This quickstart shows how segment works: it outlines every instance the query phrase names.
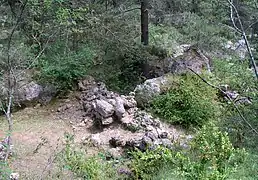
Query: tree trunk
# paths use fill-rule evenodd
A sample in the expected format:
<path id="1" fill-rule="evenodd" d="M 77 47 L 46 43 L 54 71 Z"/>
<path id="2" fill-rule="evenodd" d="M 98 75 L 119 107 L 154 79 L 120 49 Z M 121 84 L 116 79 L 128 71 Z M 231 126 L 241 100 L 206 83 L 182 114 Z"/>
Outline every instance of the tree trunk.
<path id="1" fill-rule="evenodd" d="M 148 29 L 148 0 L 141 0 L 141 41 L 143 44 L 144 45 L 148 45 L 149 40 Z"/>

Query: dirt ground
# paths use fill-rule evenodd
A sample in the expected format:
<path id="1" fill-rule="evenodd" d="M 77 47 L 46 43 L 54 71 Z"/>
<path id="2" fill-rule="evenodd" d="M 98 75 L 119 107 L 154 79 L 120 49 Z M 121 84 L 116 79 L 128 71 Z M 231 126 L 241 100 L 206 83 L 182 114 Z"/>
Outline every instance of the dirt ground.
<path id="1" fill-rule="evenodd" d="M 75 142 L 80 143 L 92 135 L 101 131 L 93 127 L 92 120 L 85 116 L 82 106 L 76 97 L 79 95 L 75 93 L 64 99 L 59 100 L 47 106 L 38 106 L 23 109 L 13 114 L 14 124 L 14 128 L 12 136 L 14 147 L 14 155 L 11 162 L 11 169 L 15 172 L 20 173 L 20 180 L 33 180 L 58 179 L 71 180 L 76 179 L 70 172 L 60 171 L 60 169 L 53 159 L 55 158 L 57 153 L 61 151 L 64 146 L 64 134 L 67 133 L 75 135 Z M 125 139 L 131 138 L 137 136 L 137 133 L 132 133 L 125 130 L 117 124 L 115 124 L 103 130 L 98 136 L 102 144 L 103 149 L 98 148 L 86 145 L 87 151 L 90 155 L 95 154 L 102 150 L 106 150 L 105 147 L 108 148 L 110 138 L 117 135 L 125 137 Z M 4 117 L 0 117 L 0 140 L 5 136 L 5 131 L 7 128 L 7 124 Z M 171 132 L 178 137 L 182 133 L 172 127 L 167 127 L 169 132 Z"/>
<path id="2" fill-rule="evenodd" d="M 71 100 L 67 99 L 59 100 L 53 104 L 45 107 L 39 106 L 24 109 L 13 114 L 14 124 L 14 128 L 12 136 L 12 140 L 14 145 L 14 155 L 12 159 L 11 168 L 20 174 L 20 179 L 32 180 L 37 179 L 56 179 L 54 173 L 58 172 L 52 169 L 56 169 L 56 167 L 51 167 L 48 165 L 55 166 L 54 164 L 50 163 L 54 157 L 53 155 L 59 152 L 63 148 L 64 134 L 67 133 L 74 134 L 76 130 L 76 138 L 79 139 L 86 135 L 90 135 L 91 132 L 83 129 L 74 128 L 73 124 L 77 124 L 83 117 L 83 112 L 78 101 L 74 97 Z M 4 117 L 0 117 L 0 139 L 4 139 L 7 126 Z M 64 108 L 64 106 L 69 106 L 69 110 Z M 47 174 L 50 169 L 52 174 Z M 66 180 L 70 176 L 66 174 Z M 60 177 L 57 179 L 64 179 Z M 61 110 L 61 112 L 57 112 Z"/>

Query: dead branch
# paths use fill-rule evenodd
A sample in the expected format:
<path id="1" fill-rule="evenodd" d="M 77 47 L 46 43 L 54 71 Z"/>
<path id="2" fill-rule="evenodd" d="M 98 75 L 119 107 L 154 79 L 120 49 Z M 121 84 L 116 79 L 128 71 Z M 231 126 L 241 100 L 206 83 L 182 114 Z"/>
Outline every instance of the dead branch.
<path id="1" fill-rule="evenodd" d="M 8 81 L 8 95 L 7 106 L 7 110 L 3 112 L 5 112 L 6 118 L 8 122 L 8 126 L 7 143 L 7 151 L 5 159 L 6 162 L 7 160 L 11 151 L 10 147 L 11 143 L 11 135 L 13 128 L 13 122 L 11 112 L 12 105 L 13 101 L 13 97 L 15 82 L 15 77 L 13 71 L 13 64 L 10 58 L 10 54 L 11 44 L 14 33 L 16 30 L 22 18 L 25 8 L 27 4 L 28 0 L 26 0 L 22 5 L 20 14 L 19 15 L 15 25 L 14 26 L 9 37 L 7 47 L 7 63 Z"/>
<path id="2" fill-rule="evenodd" d="M 233 25 L 236 29 L 236 30 L 241 32 L 245 42 L 249 55 L 250 59 L 250 63 L 254 69 L 255 74 L 258 81 L 258 71 L 252 51 L 244 28 L 237 9 L 233 3 L 233 0 L 227 0 L 230 5 L 231 13 L 231 20 L 233 24 Z M 235 26 L 235 22 L 233 18 L 233 9 L 235 13 L 240 26 L 240 29 Z"/>
<path id="3" fill-rule="evenodd" d="M 188 69 L 201 79 L 203 82 L 215 89 L 219 90 L 222 94 L 226 96 L 237 111 L 242 120 L 250 127 L 250 129 L 258 135 L 258 131 L 252 127 L 252 126 L 247 120 L 241 112 L 237 105 L 235 103 L 229 95 L 219 87 L 214 85 L 210 83 L 206 80 L 193 70 L 190 68 L 188 68 Z"/>

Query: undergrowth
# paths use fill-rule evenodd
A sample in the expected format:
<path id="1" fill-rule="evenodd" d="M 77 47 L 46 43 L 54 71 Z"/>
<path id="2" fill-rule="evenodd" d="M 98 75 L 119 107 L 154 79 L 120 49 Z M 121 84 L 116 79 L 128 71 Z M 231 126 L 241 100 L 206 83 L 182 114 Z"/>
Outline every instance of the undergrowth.
<path id="1" fill-rule="evenodd" d="M 190 144 L 190 148 L 186 149 L 179 148 L 171 149 L 160 147 L 154 150 L 147 150 L 146 152 L 136 151 L 132 152 L 133 159 L 132 162 L 132 168 L 135 174 L 135 179 L 171 179 L 171 175 L 176 179 L 191 179 L 193 180 L 198 179 L 202 180 L 211 179 L 225 179 L 236 170 L 238 166 L 245 161 L 246 154 L 245 150 L 235 149 L 232 145 L 226 133 L 222 132 L 212 124 L 203 127 Z"/>
<path id="2" fill-rule="evenodd" d="M 153 112 L 159 116 L 167 122 L 171 124 L 178 124 L 182 125 L 186 127 L 195 126 L 200 127 L 210 120 L 218 119 L 220 112 L 220 108 L 219 104 L 217 100 L 216 90 L 210 87 L 203 82 L 196 76 L 187 75 L 182 77 L 180 81 L 179 86 L 171 89 L 166 93 L 155 98 L 152 103 L 152 108 Z"/>
<path id="3" fill-rule="evenodd" d="M 56 86 L 59 92 L 65 92 L 68 90 L 72 90 L 76 89 L 77 85 L 77 80 L 82 77 L 88 74 L 89 70 L 92 66 L 94 54 L 93 50 L 89 47 L 86 46 L 78 51 L 65 51 L 63 45 L 58 43 L 52 47 L 50 52 L 44 57 L 40 60 L 37 66 L 40 70 L 39 76 L 37 77 L 40 82 L 45 83 L 50 83 Z"/>
<path id="4" fill-rule="evenodd" d="M 107 161 L 102 157 L 104 156 L 92 156 L 88 155 L 86 151 L 83 149 L 78 149 L 75 145 L 73 136 L 69 134 L 66 134 L 66 142 L 64 150 L 63 150 L 59 156 L 59 161 L 62 166 L 61 169 L 65 169 L 69 170 L 75 174 L 78 178 L 87 179 L 87 180 L 91 179 L 94 180 L 111 179 L 109 180 L 123 178 L 117 172 L 117 170 L 114 162 L 112 161 Z"/>

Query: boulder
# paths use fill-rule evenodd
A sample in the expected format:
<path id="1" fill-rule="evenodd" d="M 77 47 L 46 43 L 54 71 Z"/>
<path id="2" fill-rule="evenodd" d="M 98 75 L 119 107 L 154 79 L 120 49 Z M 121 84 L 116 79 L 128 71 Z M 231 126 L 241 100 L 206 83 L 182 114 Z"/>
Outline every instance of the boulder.
<path id="1" fill-rule="evenodd" d="M 113 105 L 104 100 L 96 100 L 95 103 L 95 111 L 101 115 L 102 117 L 106 118 L 110 117 L 114 114 L 115 110 Z"/>
<path id="2" fill-rule="evenodd" d="M 27 84 L 26 84 L 20 88 L 19 88 L 15 94 L 16 96 L 16 100 L 21 103 L 31 102 L 36 100 L 39 99 L 40 95 L 43 91 L 43 87 L 42 86 L 38 84 L 33 81 L 31 82 Z"/>
<path id="3" fill-rule="evenodd" d="M 191 71 L 188 69 L 191 69 L 197 73 L 199 74 L 203 72 L 204 70 L 211 71 L 211 66 L 210 68 L 211 61 L 212 60 L 199 49 L 197 47 L 191 46 L 183 53 L 183 55 L 178 56 L 174 59 L 173 60 L 169 66 L 170 71 L 171 73 L 179 75 L 184 74 Z"/>
<path id="4" fill-rule="evenodd" d="M 146 80 L 143 84 L 137 85 L 134 91 L 135 95 L 135 100 L 136 100 L 138 105 L 141 106 L 143 106 L 149 103 L 158 95 L 165 92 L 174 86 L 177 86 L 179 78 L 170 73 L 163 76 L 156 78 Z"/>
<path id="5" fill-rule="evenodd" d="M 228 41 L 224 46 L 224 48 L 232 51 L 239 56 L 239 58 L 243 60 L 245 59 L 248 52 L 245 42 L 244 38 L 237 41 L 238 42 L 233 43 L 232 41 Z"/>
<path id="6" fill-rule="evenodd" d="M 119 120 L 123 118 L 126 112 L 124 105 L 124 100 L 120 97 L 116 97 L 115 100 L 116 101 L 115 106 L 115 113 L 117 117 Z"/>
<path id="7" fill-rule="evenodd" d="M 56 94 L 57 92 L 56 88 L 52 85 L 48 84 L 46 85 L 42 85 L 38 83 L 32 79 L 32 73 L 28 71 L 17 70 L 17 72 L 15 72 L 16 76 L 15 83 L 13 83 L 14 91 L 13 95 L 14 107 L 21 106 L 32 106 L 39 103 L 44 104 L 45 104 L 49 103 Z M 8 94 L 8 78 L 6 74 L 4 74 L 1 81 L 0 88 L 0 98 L 3 100 L 7 100 Z"/>

